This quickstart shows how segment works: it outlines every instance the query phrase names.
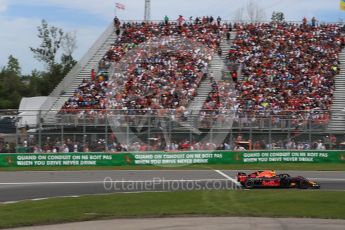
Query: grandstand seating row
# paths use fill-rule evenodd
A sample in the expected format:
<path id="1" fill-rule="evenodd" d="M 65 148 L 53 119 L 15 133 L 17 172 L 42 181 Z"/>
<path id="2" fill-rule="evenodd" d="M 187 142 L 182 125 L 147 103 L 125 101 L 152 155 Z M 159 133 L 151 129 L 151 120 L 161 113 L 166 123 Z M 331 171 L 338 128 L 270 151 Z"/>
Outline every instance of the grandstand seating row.
<path id="1" fill-rule="evenodd" d="M 229 95 L 229 82 L 211 82 L 213 89 L 200 112 L 201 119 L 208 118 L 219 119 L 218 115 L 229 109 L 235 109 L 239 117 L 254 117 L 289 113 L 299 118 L 326 121 L 329 117 L 328 111 L 332 103 L 334 88 L 334 79 L 339 70 L 338 65 L 338 55 L 344 44 L 339 27 L 335 25 L 326 25 L 316 26 L 306 25 L 265 23 L 267 24 L 235 24 L 234 29 L 237 35 L 229 52 L 229 59 L 231 63 L 242 63 L 242 80 L 236 83 L 237 100 L 233 100 Z M 104 111 L 111 109 L 130 111 L 131 114 L 151 110 L 168 109 L 183 112 L 195 95 L 197 88 L 204 76 L 208 74 L 208 67 L 213 54 L 219 49 L 220 42 L 229 30 L 228 25 L 206 22 L 180 25 L 176 23 L 125 23 L 122 27 L 122 32 L 100 62 L 112 62 L 119 63 L 124 60 L 128 62 L 120 77 L 106 76 L 104 66 L 101 66 L 97 79 L 86 79 L 75 92 L 73 97 L 68 100 L 62 108 L 61 113 L 98 114 L 94 110 Z M 182 38 L 206 46 L 202 50 L 197 47 L 181 46 L 181 44 L 163 44 L 169 38 L 178 39 Z M 160 39 L 164 42 L 156 46 L 139 46 L 145 42 L 149 42 L 153 39 Z M 132 55 L 131 50 L 135 50 L 136 55 Z M 129 53 L 130 58 L 125 57 Z"/>

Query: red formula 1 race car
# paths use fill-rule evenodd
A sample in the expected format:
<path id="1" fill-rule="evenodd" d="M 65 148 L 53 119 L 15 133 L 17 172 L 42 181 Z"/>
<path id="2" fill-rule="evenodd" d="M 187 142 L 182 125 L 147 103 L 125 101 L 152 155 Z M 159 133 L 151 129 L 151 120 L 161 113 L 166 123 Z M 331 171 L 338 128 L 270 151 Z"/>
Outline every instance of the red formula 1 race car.
<path id="1" fill-rule="evenodd" d="M 257 188 L 289 188 L 310 189 L 318 189 L 321 187 L 317 183 L 301 176 L 292 177 L 288 174 L 282 174 L 276 175 L 276 172 L 271 170 L 266 170 L 264 171 L 258 171 L 247 175 L 246 173 L 240 172 L 237 175 L 237 181 L 240 182 L 243 187 L 248 189 Z"/>

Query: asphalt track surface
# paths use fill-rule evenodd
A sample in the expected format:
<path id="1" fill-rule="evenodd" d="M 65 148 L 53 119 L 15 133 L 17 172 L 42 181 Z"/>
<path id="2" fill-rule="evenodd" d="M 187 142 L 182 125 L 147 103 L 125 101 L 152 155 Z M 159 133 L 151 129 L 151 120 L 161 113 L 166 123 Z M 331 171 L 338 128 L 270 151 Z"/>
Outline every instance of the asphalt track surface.
<path id="1" fill-rule="evenodd" d="M 133 170 L 121 171 L 115 170 L 113 171 L 63 171 L 23 172 L 0 172 L 0 203 L 7 203 L 16 202 L 24 200 L 37 200 L 55 197 L 68 197 L 99 194 L 122 193 L 133 193 L 148 192 L 171 191 L 210 190 L 233 189 L 240 189 L 234 177 L 238 171 L 228 170 L 147 170 L 142 171 L 138 170 Z M 317 181 L 321 186 L 321 190 L 332 190 L 345 191 L 345 172 L 334 171 L 277 171 L 277 173 L 288 173 L 292 176 L 303 176 Z M 243 171 L 248 173 L 249 171 Z"/>
<path id="2" fill-rule="evenodd" d="M 331 220 L 309 219 L 283 218 L 255 218 L 245 217 L 241 218 L 233 217 L 212 217 L 208 218 L 204 217 L 202 218 L 170 218 L 134 219 L 120 219 L 116 220 L 94 221 L 57 225 L 32 227 L 21 228 L 17 230 L 57 230 L 64 229 L 83 230 L 106 229 L 127 230 L 189 230 L 207 230 L 211 229 L 216 230 L 284 230 L 319 230 L 323 229 L 332 230 L 344 230 L 345 220 Z"/>

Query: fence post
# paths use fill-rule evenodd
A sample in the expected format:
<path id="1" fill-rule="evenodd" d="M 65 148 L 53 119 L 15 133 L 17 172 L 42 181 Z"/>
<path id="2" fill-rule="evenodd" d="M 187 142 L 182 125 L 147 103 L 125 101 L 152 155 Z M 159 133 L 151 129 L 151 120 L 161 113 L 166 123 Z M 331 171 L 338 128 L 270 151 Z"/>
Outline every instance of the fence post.
<path id="1" fill-rule="evenodd" d="M 249 138 L 253 143 L 253 138 L 252 136 L 253 132 L 252 134 L 253 129 L 252 131 L 253 127 L 251 126 L 253 126 L 252 122 L 249 122 L 250 126 L 249 131 Z"/>
<path id="2" fill-rule="evenodd" d="M 129 135 L 130 127 L 129 129 L 130 122 L 128 122 L 126 128 L 126 143 L 127 149 L 129 146 Z"/>
<path id="3" fill-rule="evenodd" d="M 108 152 L 108 115 L 106 112 L 105 117 L 105 139 L 104 137 L 105 143 L 105 151 Z"/>
<path id="4" fill-rule="evenodd" d="M 62 121 L 61 123 L 61 144 L 63 147 L 64 143 L 64 125 Z"/>
<path id="5" fill-rule="evenodd" d="M 292 139 L 291 138 L 291 120 L 288 116 L 287 118 L 288 126 L 288 140 Z"/>
<path id="6" fill-rule="evenodd" d="M 229 143 L 230 145 L 231 150 L 235 149 L 234 148 L 233 135 L 233 129 L 230 129 Z"/>
<path id="7" fill-rule="evenodd" d="M 273 146 L 272 141 L 272 115 L 270 115 L 269 118 L 269 143 L 270 149 L 271 151 Z"/>
<path id="8" fill-rule="evenodd" d="M 169 136 L 170 144 L 171 146 L 172 134 L 172 127 L 173 123 L 172 125 L 173 121 L 172 119 L 169 119 Z"/>
<path id="9" fill-rule="evenodd" d="M 83 149 L 85 149 L 86 145 L 86 116 L 84 112 L 83 117 Z"/>
<path id="10" fill-rule="evenodd" d="M 189 122 L 190 127 L 189 130 L 189 141 L 191 147 L 192 144 L 192 138 L 193 140 L 192 135 L 193 121 L 193 117 L 191 114 L 191 118 Z"/>
<path id="11" fill-rule="evenodd" d="M 311 148 L 312 144 L 312 129 L 311 120 L 309 117 L 308 122 L 308 127 L 309 131 L 308 129 L 309 133 L 308 131 L 309 135 L 309 144 Z"/>
<path id="12" fill-rule="evenodd" d="M 42 148 L 42 143 L 41 134 L 42 130 L 41 132 L 42 126 L 42 120 L 41 116 L 42 112 L 40 109 L 39 112 L 38 125 L 39 129 L 38 140 L 38 144 L 41 150 Z"/>
<path id="13" fill-rule="evenodd" d="M 15 147 L 16 145 L 15 149 L 15 153 L 17 153 L 18 152 L 19 142 L 18 128 L 19 124 L 19 119 L 17 115 L 15 126 L 16 126 L 16 143 Z"/>
<path id="14" fill-rule="evenodd" d="M 148 145 L 148 149 L 150 152 L 151 148 L 150 144 L 151 132 L 151 123 L 152 115 L 153 114 L 149 115 L 148 124 L 148 135 L 147 139 Z"/>

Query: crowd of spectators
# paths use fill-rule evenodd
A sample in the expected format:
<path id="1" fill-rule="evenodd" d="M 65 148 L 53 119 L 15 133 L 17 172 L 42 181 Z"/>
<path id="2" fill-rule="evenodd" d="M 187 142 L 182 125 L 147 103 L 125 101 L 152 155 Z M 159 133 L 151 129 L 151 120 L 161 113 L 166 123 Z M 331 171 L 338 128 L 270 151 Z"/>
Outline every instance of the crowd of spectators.
<path id="1" fill-rule="evenodd" d="M 335 76 L 339 73 L 338 56 L 344 45 L 340 27 L 332 24 L 322 25 L 317 25 L 314 17 L 310 26 L 304 19 L 302 24 L 278 24 L 274 23 L 256 24 L 234 24 L 237 35 L 229 52 L 229 62 L 241 66 L 242 80 L 238 81 L 237 71 L 232 71 L 231 76 L 235 85 L 235 90 L 231 89 L 229 83 L 223 82 L 212 82 L 212 89 L 200 113 L 201 126 L 212 127 L 213 124 L 221 124 L 225 120 L 229 120 L 231 116 L 235 126 L 244 127 L 279 128 L 299 128 L 303 126 L 307 126 L 309 121 L 318 125 L 326 125 L 330 117 L 329 111 L 331 107 L 333 98 Z"/>
<path id="2" fill-rule="evenodd" d="M 0 153 L 14 153 L 15 151 L 15 144 L 10 142 L 1 142 L 0 140 Z"/>
<path id="3" fill-rule="evenodd" d="M 163 44 L 164 40 L 158 47 L 153 46 L 143 49 L 136 49 L 136 55 L 130 56 L 131 61 L 125 63 L 131 63 L 125 71 L 125 79 L 115 86 L 110 88 L 110 92 L 111 98 L 108 105 L 108 109 L 121 110 L 130 110 L 131 115 L 137 114 L 140 111 L 150 110 L 151 111 L 157 111 L 161 109 L 174 109 L 183 112 L 190 101 L 195 97 L 197 89 L 202 79 L 206 77 L 208 70 L 208 63 L 213 56 L 206 50 L 203 51 L 199 48 L 192 48 L 179 42 L 175 42 Z M 118 82 L 118 78 L 114 81 Z"/>
<path id="4" fill-rule="evenodd" d="M 320 122 L 327 121 L 329 116 L 328 111 L 332 104 L 334 89 L 334 78 L 339 71 L 338 64 L 338 55 L 344 44 L 339 26 L 330 24 L 317 26 L 304 23 L 300 25 L 296 24 L 279 24 L 272 23 L 268 24 L 236 24 L 237 36 L 229 53 L 229 61 L 242 63 L 242 75 L 243 81 L 237 82 L 236 87 L 238 95 L 235 106 L 239 117 L 249 117 L 273 115 L 284 115 L 295 116 L 297 121 L 300 117 L 304 120 L 313 119 Z"/>
<path id="5" fill-rule="evenodd" d="M 230 119 L 233 119 L 233 107 L 235 103 L 236 99 L 235 91 L 232 84 L 228 81 L 222 81 L 220 82 L 212 81 L 211 86 L 212 84 L 212 90 L 209 94 L 200 112 L 199 116 L 200 126 L 203 127 L 211 127 L 215 123 L 219 125 L 230 122 Z"/>
<path id="6" fill-rule="evenodd" d="M 275 128 L 299 127 L 311 120 L 315 123 L 322 124 L 327 123 L 334 92 L 334 77 L 339 73 L 338 58 L 344 43 L 340 29 L 337 25 L 316 25 L 316 18 L 312 24 L 267 23 L 261 24 L 234 24 L 237 35 L 229 52 L 229 62 L 240 64 L 241 76 L 235 71 L 232 75 L 234 83 L 227 81 L 216 82 L 210 77 L 212 88 L 199 114 L 199 124 L 203 127 L 210 127 L 213 123 L 222 124 L 232 121 L 239 126 Z M 219 50 L 221 39 L 228 36 L 233 26 L 221 23 L 221 18 L 205 17 L 187 20 L 181 15 L 176 22 L 171 22 L 167 16 L 162 23 L 126 23 L 114 22 L 118 37 L 100 62 L 98 75 L 84 81 L 63 107 L 61 113 L 71 113 L 100 118 L 109 110 L 117 110 L 129 115 L 155 114 L 164 116 L 168 114 L 173 118 L 186 118 L 188 114 L 187 107 L 197 94 L 200 82 L 208 76 L 210 62 L 213 54 Z M 112 62 L 117 69 L 117 74 L 108 77 L 105 72 Z M 202 44 L 203 48 L 194 44 Z"/>
<path id="7" fill-rule="evenodd" d="M 64 113 L 78 113 L 83 114 L 87 110 L 89 114 L 93 110 L 101 110 L 106 109 L 105 101 L 106 99 L 106 94 L 104 89 L 107 88 L 108 81 L 101 80 L 97 80 L 93 81 L 83 80 L 82 84 L 76 89 L 73 96 L 68 99 L 63 108 Z M 83 108 L 83 110 L 79 109 Z"/>
<path id="8" fill-rule="evenodd" d="M 207 76 L 209 64 L 215 51 L 219 48 L 220 42 L 228 26 L 221 25 L 221 17 L 216 21 L 211 17 L 207 17 L 185 20 L 181 15 L 176 22 L 171 22 L 167 19 L 161 23 L 123 23 L 121 32 L 101 61 L 99 71 L 105 71 L 113 62 L 120 74 L 113 76 L 109 79 L 97 77 L 83 82 L 62 108 L 61 113 L 74 113 L 92 115 L 103 114 L 105 109 L 119 110 L 131 115 L 155 111 L 156 115 L 160 111 L 173 113 L 175 117 L 182 117 L 187 115 L 186 107 L 195 96 L 201 80 Z M 115 24 L 119 27 L 118 19 Z M 101 110 L 96 112 L 93 110 Z"/>

